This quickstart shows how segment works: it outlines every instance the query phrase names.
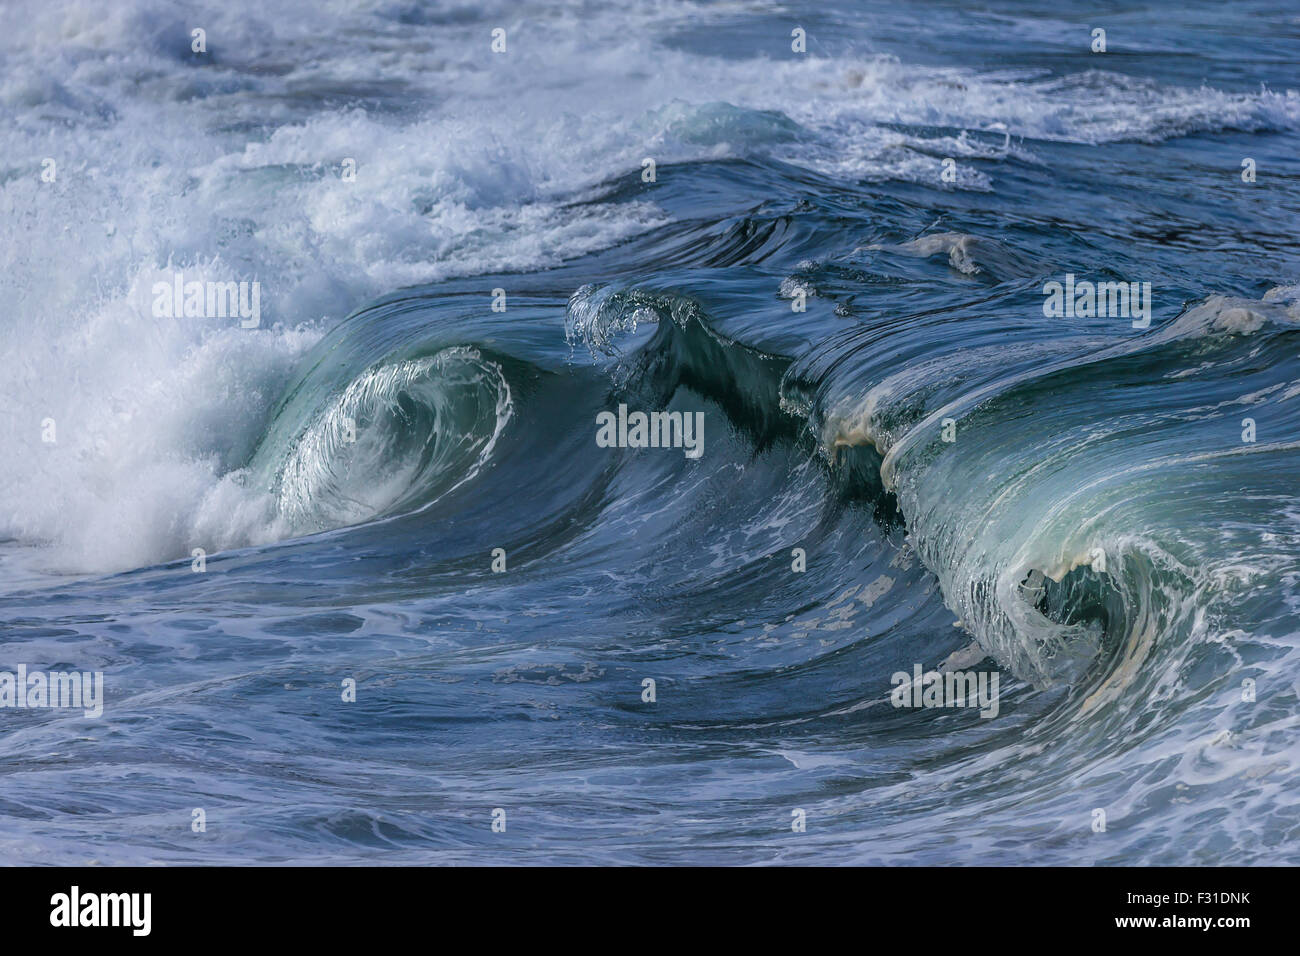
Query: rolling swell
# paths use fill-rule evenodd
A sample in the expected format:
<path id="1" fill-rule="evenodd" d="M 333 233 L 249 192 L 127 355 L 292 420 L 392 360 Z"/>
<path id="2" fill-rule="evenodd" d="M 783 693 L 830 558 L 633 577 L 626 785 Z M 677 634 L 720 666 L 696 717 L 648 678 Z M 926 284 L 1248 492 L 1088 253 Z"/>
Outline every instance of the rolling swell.
<path id="1" fill-rule="evenodd" d="M 139 39 L 157 4 L 132 0 L 106 19 L 69 0 L 16 4 L 0 45 L 18 69 L 0 93 L 9 162 L 0 180 L 8 220 L 3 443 L 0 625 L 14 661 L 105 671 L 105 719 L 27 712 L 0 741 L 5 858 L 37 862 L 538 862 L 1295 863 L 1299 693 L 1295 288 L 1296 141 L 1293 36 L 1275 12 L 1217 6 L 1182 22 L 1162 6 L 1130 13 L 1106 57 L 1087 53 L 1090 11 L 1067 3 L 1042 17 L 1016 4 L 839 6 L 481 4 L 444 17 L 404 4 L 305 6 L 302 18 L 230 7 L 212 23 L 210 60 L 193 57 L 180 19 Z M 618 406 L 705 414 L 705 455 L 597 447 L 595 415 Z M 263 283 L 261 324 L 151 312 L 147 291 L 175 275 Z M 1152 283 L 1152 321 L 1043 315 L 1044 285 L 1066 277 Z M 1001 678 L 997 716 L 959 707 L 894 708 L 892 676 L 918 666 Z M 510 29 L 510 53 L 488 54 L 485 39 L 499 23 Z M 789 49 L 793 17 L 809 30 L 806 55 Z M 509 807 L 509 832 L 489 832 L 487 810 Z M 187 829 L 193 806 L 210 810 L 205 838 Z M 808 832 L 790 832 L 791 809 L 807 810 Z"/>
<path id="2" fill-rule="evenodd" d="M 1276 745 L 1275 711 L 1238 739 L 1208 733 L 1237 673 L 1285 674 L 1283 647 L 1246 629 L 1286 623 L 1285 583 L 1296 573 L 1287 527 L 1294 437 L 1295 319 L 1291 290 L 1276 289 L 1259 299 L 1208 297 L 1139 335 L 1097 323 L 1045 324 L 1035 313 L 1034 262 L 1000 241 L 943 236 L 926 256 L 850 243 L 791 270 L 822 316 L 808 335 L 783 327 L 792 283 L 764 280 L 743 257 L 720 273 L 710 249 L 662 274 L 573 281 L 563 271 L 511 282 L 510 311 L 495 315 L 485 304 L 497 279 L 400 291 L 354 314 L 315 343 L 274 408 L 245 480 L 288 528 L 276 542 L 222 556 L 228 587 L 286 615 L 273 629 L 351 630 L 408 614 L 376 674 L 404 673 L 388 706 L 415 740 L 466 741 L 464 727 L 509 723 L 530 754 L 520 784 L 529 793 L 567 787 L 575 776 L 603 770 L 598 755 L 611 739 L 666 749 L 638 814 L 669 798 L 709 806 L 717 751 L 749 755 L 726 771 L 725 788 L 744 786 L 747 760 L 783 762 L 779 800 L 804 802 L 807 771 L 835 789 L 849 820 L 889 819 L 890 836 L 854 858 L 903 858 L 940 807 L 977 833 L 985 813 L 1017 821 L 1023 794 L 1066 808 L 1078 780 L 1115 780 L 1108 765 L 1168 766 L 1168 739 L 1200 739 L 1161 787 L 1228 788 Z M 891 675 L 913 668 L 1003 670 L 1000 715 L 987 723 L 970 711 L 905 711 L 890 706 Z M 594 416 L 617 405 L 706 413 L 705 456 L 597 448 Z M 872 301 L 896 270 L 930 291 L 919 311 L 879 314 Z M 654 673 L 671 708 L 652 713 L 608 688 L 635 686 Z M 669 841 L 724 840 L 734 818 L 719 809 Z M 545 722 L 573 707 L 592 717 L 576 741 L 549 736 Z M 500 774 L 497 751 L 475 749 L 475 771 L 454 783 L 471 800 L 479 773 Z M 413 823 L 392 838 L 399 848 L 450 839 Z M 1247 412 L 1261 421 L 1267 441 L 1241 443 L 1240 420 Z M 349 574 L 318 580 L 322 554 L 346 560 Z M 178 589 L 174 574 L 147 572 L 157 588 Z M 807 551 L 807 572 L 791 571 L 793 548 Z M 490 569 L 494 548 L 506 552 L 508 573 Z M 1267 779 L 1251 777 L 1252 799 L 1265 800 Z M 831 305 L 855 297 L 852 322 Z M 700 776 L 680 795 L 681 767 Z"/>
<path id="3" fill-rule="evenodd" d="M 1117 343 L 1112 337 L 1071 335 L 1057 339 L 1027 332 L 1023 346 L 980 348 L 975 327 L 959 352 L 935 354 L 929 326 L 947 315 L 853 331 L 797 359 L 748 346 L 716 330 L 696 298 L 635 283 L 582 285 L 567 302 L 564 333 L 573 351 L 569 369 L 548 369 L 468 341 L 410 359 L 433 347 L 426 331 L 339 388 L 358 362 L 338 361 L 339 341 L 374 339 L 349 322 L 317 348 L 334 359 L 294 387 L 271 431 L 281 447 L 258 452 L 273 468 L 281 508 L 297 522 L 299 502 L 313 501 L 312 530 L 421 513 L 490 462 L 498 439 L 510 444 L 513 427 L 543 429 L 541 440 L 579 456 L 600 481 L 586 490 L 582 521 L 590 527 L 622 505 L 608 498 L 620 484 L 589 439 L 590 426 L 544 383 L 566 374 L 577 377 L 588 413 L 623 401 L 642 408 L 674 407 L 684 394 L 709 403 L 753 457 L 777 443 L 819 463 L 825 510 L 854 501 L 870 510 L 883 549 L 891 536 L 936 575 L 946 602 L 985 653 L 1039 688 L 1064 679 L 1086 709 L 1101 706 L 1193 658 L 1212 617 L 1231 614 L 1233 584 L 1259 574 L 1195 536 L 1202 516 L 1169 501 L 1164 473 L 1193 465 L 1202 485 L 1183 484 L 1185 498 L 1199 507 L 1236 487 L 1233 466 L 1254 469 L 1257 455 L 1281 472 L 1296 450 L 1286 441 L 1205 454 L 1202 431 L 1221 409 L 1202 400 L 1207 388 L 1264 347 L 1281 363 L 1297 319 L 1287 304 L 1210 298 L 1162 329 Z M 380 431 L 340 465 L 340 419 L 354 416 L 360 435 Z M 807 481 L 805 462 L 782 476 L 769 508 L 776 513 Z M 513 481 L 532 483 L 551 466 L 531 454 Z M 512 422 L 516 393 L 543 410 L 526 424 Z M 338 488 L 340 469 L 373 494 L 369 502 Z M 945 252 L 977 248 L 972 241 L 944 239 L 933 248 Z M 285 418 L 308 423 L 285 443 Z M 634 482 L 616 493 L 635 499 L 648 491 Z M 331 398 L 306 413 L 304 395 Z M 645 481 L 661 481 L 663 473 L 632 468 Z M 925 340 L 925 358 L 908 351 L 914 338 Z M 955 424 L 956 440 L 942 440 L 943 421 Z M 619 341 L 640 336 L 636 349 L 624 354 Z M 533 549 L 530 562 L 562 557 Z M 1000 263 L 1016 258 L 990 245 Z M 529 515 L 527 521 L 540 524 L 556 515 Z M 432 342 L 457 337 L 442 327 Z M 561 552 L 572 539 L 551 541 Z"/>

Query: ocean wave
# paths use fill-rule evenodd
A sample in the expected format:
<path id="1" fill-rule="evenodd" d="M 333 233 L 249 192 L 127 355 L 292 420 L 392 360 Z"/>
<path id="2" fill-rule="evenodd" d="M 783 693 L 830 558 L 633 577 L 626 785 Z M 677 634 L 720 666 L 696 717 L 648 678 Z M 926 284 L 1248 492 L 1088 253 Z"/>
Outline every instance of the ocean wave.
<path id="1" fill-rule="evenodd" d="M 562 3 L 280 5 L 273 11 L 131 0 L 105 11 L 49 0 L 0 9 L 4 293 L 0 521 L 5 639 L 34 661 L 77 661 L 114 679 L 104 723 L 38 713 L 4 739 L 3 759 L 24 775 L 24 841 L 5 840 L 14 859 L 81 859 L 85 847 L 131 862 L 269 859 L 488 858 L 507 843 L 462 819 L 480 802 L 533 808 L 528 840 L 555 859 L 602 859 L 1094 862 L 1291 859 L 1300 526 L 1294 486 L 1300 430 L 1292 153 L 1300 100 L 1277 82 L 1287 49 L 1273 34 L 1224 49 L 1139 10 L 1102 57 L 1072 14 L 673 3 L 573 9 Z M 892 677 L 918 668 L 1000 678 L 999 714 L 894 707 Z M 597 417 L 621 407 L 702 421 L 702 454 L 597 443 Z M 1051 315 L 1044 296 L 1067 277 L 1150 286 L 1149 315 Z M 220 844 L 158 837 L 158 808 L 195 789 L 242 828 Z M 258 317 L 184 304 L 186 283 L 259 285 Z M 321 772 L 361 727 L 366 747 L 343 787 Z M 321 704 L 347 678 L 364 689 L 355 708 Z M 791 842 L 788 812 L 799 805 L 815 824 Z M 807 17 L 809 53 L 790 50 L 791 30 Z M 121 786 L 103 787 L 104 762 L 132 770 Z M 1088 828 L 1097 807 L 1118 824 L 1104 836 Z M 495 27 L 507 31 L 509 55 L 490 52 Z"/>

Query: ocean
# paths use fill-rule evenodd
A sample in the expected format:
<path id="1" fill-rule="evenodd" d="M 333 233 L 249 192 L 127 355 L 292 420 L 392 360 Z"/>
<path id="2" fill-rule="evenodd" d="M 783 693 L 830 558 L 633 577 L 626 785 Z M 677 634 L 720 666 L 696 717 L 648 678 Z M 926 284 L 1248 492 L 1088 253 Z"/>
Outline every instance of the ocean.
<path id="1" fill-rule="evenodd" d="M 229 2 L 19 0 L 0 7 L 0 451 L 0 862 L 27 864 L 1300 864 L 1300 261 L 1300 7 L 1290 3 L 756 2 Z"/>

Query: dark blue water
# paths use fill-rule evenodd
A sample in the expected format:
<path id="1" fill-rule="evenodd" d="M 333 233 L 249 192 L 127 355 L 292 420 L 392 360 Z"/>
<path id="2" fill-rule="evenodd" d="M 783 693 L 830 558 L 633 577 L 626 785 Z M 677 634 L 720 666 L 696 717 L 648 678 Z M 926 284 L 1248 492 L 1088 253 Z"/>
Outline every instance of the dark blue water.
<path id="1" fill-rule="evenodd" d="M 103 672 L 104 710 L 0 708 L 0 857 L 10 862 L 727 863 L 1298 863 L 1300 472 L 1300 92 L 1300 7 L 1270 3 L 793 5 L 362 4 L 352 11 L 131 2 L 106 12 L 45 1 L 0 11 L 4 319 L 0 483 L 0 670 Z M 703 414 L 702 449 L 601 447 L 597 417 L 617 409 Z M 153 314 L 153 284 L 259 281 L 261 320 Z M 994 714 L 969 706 L 894 706 L 895 676 L 919 669 L 997 681 Z M 1046 289 L 1064 283 L 1132 283 L 1150 305 L 1045 314 Z"/>

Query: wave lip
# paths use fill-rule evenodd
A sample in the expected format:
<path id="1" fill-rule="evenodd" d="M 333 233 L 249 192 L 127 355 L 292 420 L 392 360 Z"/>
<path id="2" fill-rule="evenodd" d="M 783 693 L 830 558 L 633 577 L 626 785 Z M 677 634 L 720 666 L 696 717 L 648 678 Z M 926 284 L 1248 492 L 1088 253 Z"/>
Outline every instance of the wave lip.
<path id="1" fill-rule="evenodd" d="M 298 533 L 353 525 L 383 515 L 423 508 L 474 476 L 488 460 L 513 411 L 512 392 L 500 367 L 471 347 L 451 347 L 427 356 L 372 366 L 347 385 L 298 435 L 282 459 L 273 483 L 278 512 Z"/>
<path id="2" fill-rule="evenodd" d="M 1018 675 L 1040 687 L 1075 680 L 1104 653 L 1107 676 L 1088 701 L 1109 700 L 1154 671 L 1143 663 L 1154 657 L 1167 669 L 1190 657 L 1213 623 L 1251 619 L 1232 583 L 1243 564 L 1257 577 L 1288 565 L 1274 553 L 1275 500 L 1285 500 L 1293 472 L 1297 421 L 1278 376 L 1293 365 L 1296 312 L 1291 289 L 1277 288 L 1260 300 L 1212 295 L 1145 335 L 1048 338 L 994 355 L 979 349 L 931 352 L 924 359 L 895 368 L 877 340 L 865 336 L 849 362 L 842 354 L 831 367 L 852 369 L 847 379 L 824 378 L 815 386 L 816 402 L 804 401 L 826 458 L 834 462 L 846 447 L 869 446 L 879 453 L 882 484 L 896 495 L 916 551 L 938 577 L 948 605 L 986 650 Z M 1256 419 L 1268 422 L 1269 439 L 1255 439 Z M 783 388 L 791 389 L 806 369 L 794 369 Z M 900 329 L 897 338 L 926 334 L 918 327 Z M 1222 547 L 1228 525 L 1236 539 L 1232 549 Z"/>

